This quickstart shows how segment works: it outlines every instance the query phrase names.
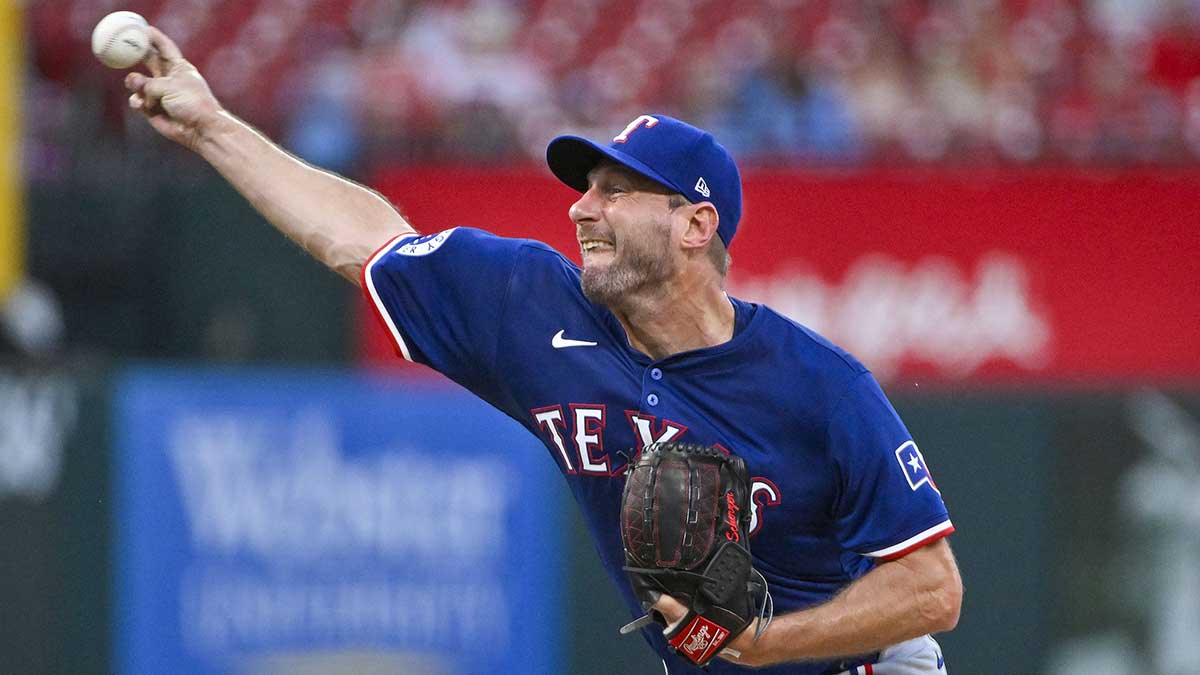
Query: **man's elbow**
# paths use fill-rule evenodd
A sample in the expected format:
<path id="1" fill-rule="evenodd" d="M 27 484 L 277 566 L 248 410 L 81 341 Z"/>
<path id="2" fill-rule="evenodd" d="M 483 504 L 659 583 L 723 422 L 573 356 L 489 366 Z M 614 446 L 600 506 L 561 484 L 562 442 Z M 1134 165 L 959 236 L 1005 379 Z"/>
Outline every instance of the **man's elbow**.
<path id="1" fill-rule="evenodd" d="M 953 630 L 958 624 L 961 612 L 962 598 L 963 591 L 960 583 L 951 588 L 945 589 L 939 620 L 931 632 L 944 632 Z"/>
<path id="2" fill-rule="evenodd" d="M 956 568 L 952 567 L 938 577 L 926 594 L 926 601 L 922 603 L 922 614 L 927 624 L 928 633 L 952 631 L 957 625 L 960 618 L 963 594 L 962 581 Z"/>
<path id="3" fill-rule="evenodd" d="M 371 256 L 390 240 L 407 232 L 412 233 L 411 228 L 398 231 L 380 228 L 375 231 L 360 233 L 355 236 L 336 239 L 321 236 L 304 243 L 304 247 L 315 257 L 332 270 L 356 285 L 361 285 L 360 275 L 363 267 Z"/>

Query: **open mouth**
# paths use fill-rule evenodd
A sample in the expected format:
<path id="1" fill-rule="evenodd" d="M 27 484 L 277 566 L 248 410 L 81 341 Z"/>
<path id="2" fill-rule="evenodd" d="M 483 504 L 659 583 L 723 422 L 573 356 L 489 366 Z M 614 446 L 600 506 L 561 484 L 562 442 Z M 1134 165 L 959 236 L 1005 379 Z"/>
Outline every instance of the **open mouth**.
<path id="1" fill-rule="evenodd" d="M 604 252 L 610 252 L 614 250 L 613 243 L 603 240 L 597 240 L 589 239 L 580 242 L 581 251 L 585 254 L 599 253 Z"/>

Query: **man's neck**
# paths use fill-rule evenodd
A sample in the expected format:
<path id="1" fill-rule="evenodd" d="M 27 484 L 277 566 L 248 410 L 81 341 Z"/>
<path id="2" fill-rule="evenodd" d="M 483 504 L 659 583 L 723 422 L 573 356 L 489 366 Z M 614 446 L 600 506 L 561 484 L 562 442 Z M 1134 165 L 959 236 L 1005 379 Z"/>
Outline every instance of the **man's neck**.
<path id="1" fill-rule="evenodd" d="M 637 294 L 610 308 L 624 328 L 631 346 L 656 360 L 679 353 L 723 344 L 732 338 L 735 325 L 735 311 L 727 295 L 716 283 L 687 284 L 677 280 L 663 285 L 646 294 Z"/>

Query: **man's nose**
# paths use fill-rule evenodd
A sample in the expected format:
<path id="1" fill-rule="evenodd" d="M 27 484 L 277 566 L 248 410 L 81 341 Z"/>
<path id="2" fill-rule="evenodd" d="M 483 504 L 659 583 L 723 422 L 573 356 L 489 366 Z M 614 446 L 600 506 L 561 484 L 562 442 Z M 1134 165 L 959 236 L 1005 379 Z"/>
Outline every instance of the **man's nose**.
<path id="1" fill-rule="evenodd" d="M 569 216 L 574 223 L 595 222 L 599 217 L 599 203 L 595 188 L 590 188 L 581 195 L 581 197 L 569 208 Z"/>

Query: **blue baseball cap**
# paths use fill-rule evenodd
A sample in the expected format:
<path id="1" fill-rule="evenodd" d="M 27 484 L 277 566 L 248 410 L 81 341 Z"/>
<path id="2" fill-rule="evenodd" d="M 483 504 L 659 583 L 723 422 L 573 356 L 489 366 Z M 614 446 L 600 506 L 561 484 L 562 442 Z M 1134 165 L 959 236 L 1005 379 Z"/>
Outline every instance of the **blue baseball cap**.
<path id="1" fill-rule="evenodd" d="M 736 231 L 742 209 L 742 192 L 739 171 L 730 153 L 707 132 L 674 118 L 663 115 L 641 115 L 633 121 L 606 146 L 581 137 L 570 135 L 558 136 L 549 143 L 546 153 L 549 169 L 565 184 L 580 192 L 588 190 L 587 174 L 606 158 L 679 193 L 692 203 L 711 202 L 719 215 L 718 235 L 728 249 Z"/>

